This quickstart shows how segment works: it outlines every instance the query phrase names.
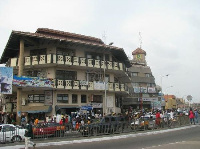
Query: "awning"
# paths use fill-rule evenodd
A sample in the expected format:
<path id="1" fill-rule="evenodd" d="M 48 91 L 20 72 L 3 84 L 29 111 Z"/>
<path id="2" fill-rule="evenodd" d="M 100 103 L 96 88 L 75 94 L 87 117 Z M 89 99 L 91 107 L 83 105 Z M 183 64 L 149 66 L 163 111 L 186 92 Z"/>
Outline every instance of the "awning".
<path id="1" fill-rule="evenodd" d="M 47 113 L 52 111 L 52 106 L 51 105 L 49 106 L 22 106 L 22 112 L 35 113 Z"/>
<path id="2" fill-rule="evenodd" d="M 61 109 L 73 109 L 74 108 L 79 109 L 80 107 L 79 106 L 71 105 L 56 105 L 55 108 L 56 112 L 57 111 Z"/>

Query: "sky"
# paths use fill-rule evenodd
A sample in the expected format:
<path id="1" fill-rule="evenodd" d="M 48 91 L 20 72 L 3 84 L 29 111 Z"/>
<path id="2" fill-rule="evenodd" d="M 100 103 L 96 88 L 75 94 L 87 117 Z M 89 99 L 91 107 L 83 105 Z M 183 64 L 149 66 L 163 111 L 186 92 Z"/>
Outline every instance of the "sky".
<path id="1" fill-rule="evenodd" d="M 132 51 L 141 46 L 142 49 L 146 51 L 147 55 L 146 56 L 147 65 L 151 67 L 152 72 L 155 78 L 156 84 L 162 86 L 164 94 L 172 94 L 177 97 L 186 99 L 187 95 L 192 95 L 192 102 L 200 102 L 200 78 L 200 57 L 199 59 L 200 51 L 200 36 L 200 8 L 199 10 L 200 0 L 114 0 L 16 0 L 8 0 L 4 1 L 0 0 L 0 54 L 1 56 L 12 30 L 30 32 L 35 32 L 39 28 L 47 28 L 85 35 L 100 38 L 107 44 L 113 41 L 113 45 L 118 47 L 123 48 L 128 57 L 132 59 Z"/>

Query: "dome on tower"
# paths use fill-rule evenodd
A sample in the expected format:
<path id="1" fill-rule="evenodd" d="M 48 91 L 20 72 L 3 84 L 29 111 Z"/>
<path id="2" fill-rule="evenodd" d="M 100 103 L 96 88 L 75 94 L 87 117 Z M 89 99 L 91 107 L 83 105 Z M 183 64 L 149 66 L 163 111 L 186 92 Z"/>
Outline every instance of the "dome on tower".
<path id="1" fill-rule="evenodd" d="M 146 56 L 146 52 L 142 49 L 140 48 L 138 48 L 132 52 L 132 55 L 143 54 Z"/>

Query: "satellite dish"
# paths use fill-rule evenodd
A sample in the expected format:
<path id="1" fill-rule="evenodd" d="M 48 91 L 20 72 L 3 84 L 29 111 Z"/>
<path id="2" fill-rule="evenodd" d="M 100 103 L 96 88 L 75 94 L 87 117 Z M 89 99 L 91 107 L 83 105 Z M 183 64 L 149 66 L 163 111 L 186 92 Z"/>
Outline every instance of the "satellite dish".
<path id="1" fill-rule="evenodd" d="M 187 98 L 188 101 L 191 101 L 192 100 L 192 96 L 190 95 L 188 95 Z"/>

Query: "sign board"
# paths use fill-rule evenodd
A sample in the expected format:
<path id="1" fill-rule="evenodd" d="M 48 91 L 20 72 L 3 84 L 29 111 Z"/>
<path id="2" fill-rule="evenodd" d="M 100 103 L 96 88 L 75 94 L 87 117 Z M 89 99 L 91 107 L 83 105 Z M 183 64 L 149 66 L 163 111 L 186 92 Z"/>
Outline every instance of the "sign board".
<path id="1" fill-rule="evenodd" d="M 82 80 L 80 81 L 80 85 L 84 85 L 87 86 L 88 85 L 88 81 Z"/>
<path id="2" fill-rule="evenodd" d="M 53 91 L 44 91 L 45 96 L 45 100 L 44 104 L 47 105 L 52 105 L 53 103 Z"/>
<path id="3" fill-rule="evenodd" d="M 13 68 L 11 67 L 0 67 L 0 93 L 3 94 L 12 94 L 12 89 L 13 73 Z"/>
<path id="4" fill-rule="evenodd" d="M 85 110 L 90 111 L 94 108 L 91 106 L 81 106 L 81 110 Z"/>

